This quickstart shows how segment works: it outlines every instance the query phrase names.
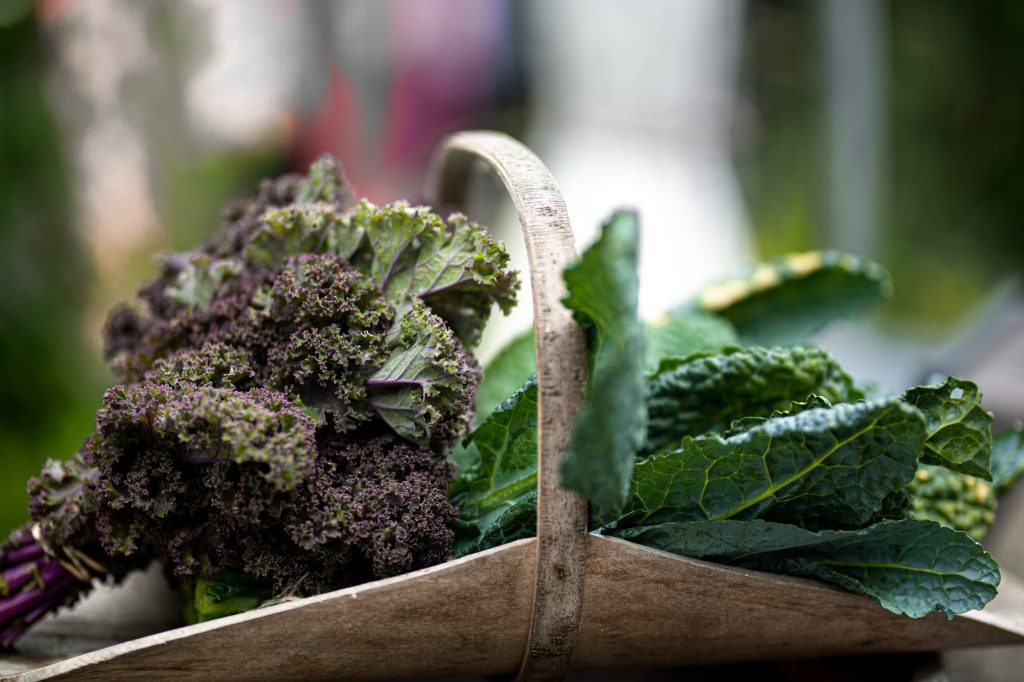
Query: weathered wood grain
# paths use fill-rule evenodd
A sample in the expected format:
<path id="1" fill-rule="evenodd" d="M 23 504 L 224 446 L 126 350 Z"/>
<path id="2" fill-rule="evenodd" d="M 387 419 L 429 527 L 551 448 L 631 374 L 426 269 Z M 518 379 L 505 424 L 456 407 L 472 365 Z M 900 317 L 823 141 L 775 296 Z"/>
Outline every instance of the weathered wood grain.
<path id="1" fill-rule="evenodd" d="M 465 193 L 474 164 L 485 163 L 496 173 L 513 200 L 526 244 L 532 286 L 538 381 L 538 529 L 536 586 L 529 642 L 519 679 L 560 680 L 568 673 L 576 640 L 583 594 L 587 508 L 585 499 L 558 486 L 562 458 L 569 441 L 574 416 L 583 402 L 586 378 L 586 359 L 583 333 L 561 301 L 566 292 L 562 272 L 577 253 L 562 194 L 547 168 L 529 149 L 506 135 L 492 132 L 466 132 L 453 135 L 443 143 L 430 174 L 437 204 L 465 205 Z"/>
<path id="2" fill-rule="evenodd" d="M 526 539 L 439 566 L 345 590 L 286 603 L 137 639 L 3 680 L 30 682 L 45 680 L 156 680 L 211 682 L 300 680 L 370 680 L 417 676 L 477 675 L 513 672 L 519 666 L 527 636 L 534 581 L 535 539 Z"/>

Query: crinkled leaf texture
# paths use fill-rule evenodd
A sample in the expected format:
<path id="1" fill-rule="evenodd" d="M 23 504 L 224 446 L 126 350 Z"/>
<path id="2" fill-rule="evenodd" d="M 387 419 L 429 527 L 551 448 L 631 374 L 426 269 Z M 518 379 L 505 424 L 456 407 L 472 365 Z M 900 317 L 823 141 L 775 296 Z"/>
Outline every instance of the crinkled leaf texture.
<path id="1" fill-rule="evenodd" d="M 630 507 L 619 525 L 649 524 L 664 521 L 751 519 L 758 517 L 828 527 L 850 527 L 869 523 L 882 508 L 885 498 L 908 485 L 917 468 L 917 458 L 924 441 L 924 422 L 919 412 L 896 398 L 806 410 L 793 415 L 776 417 L 724 438 L 716 434 L 684 439 L 679 449 L 650 456 L 638 464 L 634 472 Z"/>
<path id="2" fill-rule="evenodd" d="M 590 501 L 591 521 L 599 525 L 618 518 L 629 494 L 629 485 L 636 454 L 644 442 L 646 418 L 643 367 L 644 358 L 642 328 L 637 316 L 638 277 L 637 272 L 638 225 L 635 213 L 617 212 L 603 227 L 601 236 L 576 262 L 566 268 L 564 275 L 568 292 L 563 302 L 579 321 L 594 329 L 588 399 L 576 418 L 561 472 L 561 486 L 580 493 Z"/>
<path id="3" fill-rule="evenodd" d="M 379 207 L 362 200 L 351 213 L 341 214 L 330 204 L 297 204 L 266 211 L 263 228 L 251 240 L 246 249 L 246 258 L 269 266 L 297 253 L 333 253 L 350 262 L 362 273 L 373 277 L 390 302 L 400 308 L 408 301 L 418 298 L 446 322 L 467 346 L 475 345 L 494 304 L 507 313 L 515 304 L 518 281 L 516 273 L 507 268 L 509 257 L 502 243 L 492 240 L 485 229 L 460 214 L 453 214 L 445 221 L 425 207 L 413 207 L 402 201 Z"/>
<path id="4" fill-rule="evenodd" d="M 699 308 L 722 316 L 733 324 L 744 344 L 761 346 L 792 345 L 806 342 L 817 332 L 833 321 L 858 316 L 888 299 L 892 291 L 891 276 L 880 265 L 849 254 L 826 251 L 798 253 L 759 263 L 746 275 L 730 279 L 708 287 L 698 295 L 697 304 Z"/>
<path id="5" fill-rule="evenodd" d="M 494 411 L 464 442 L 465 451 L 460 457 L 464 465 L 450 491 L 450 497 L 459 510 L 459 523 L 455 554 L 463 554 L 510 541 L 514 526 L 521 537 L 532 535 L 534 531 L 537 475 L 537 385 L 535 379 L 531 379 Z M 523 521 L 532 514 L 534 522 Z"/>
<path id="6" fill-rule="evenodd" d="M 928 436 L 921 459 L 922 463 L 940 465 L 959 472 L 991 480 L 990 461 L 992 446 L 991 426 L 993 421 L 993 415 L 981 407 L 981 392 L 974 383 L 949 376 L 944 383 L 911 388 L 904 395 L 904 400 L 919 409 L 927 419 Z"/>
<path id="7" fill-rule="evenodd" d="M 466 353 L 447 326 L 417 301 L 403 317 L 392 341 L 393 351 L 386 360 L 366 381 L 370 404 L 390 427 L 401 436 L 420 445 L 431 445 L 443 451 L 464 431 L 472 417 L 472 398 L 477 379 Z M 461 413 L 466 419 L 455 423 L 445 417 Z"/>
<path id="8" fill-rule="evenodd" d="M 763 570 L 824 580 L 871 597 L 891 612 L 917 618 L 938 610 L 949 617 L 982 607 L 995 596 L 1000 577 L 998 566 L 982 547 L 965 534 L 929 521 L 909 519 L 897 521 L 884 521 L 862 529 L 839 531 L 812 531 L 793 525 L 756 520 L 674 522 L 610 531 L 614 535 L 658 549 L 696 558 L 703 558 Z"/>
<path id="9" fill-rule="evenodd" d="M 849 377 L 827 351 L 813 347 L 773 348 L 730 349 L 718 354 L 699 353 L 683 358 L 664 359 L 648 382 L 648 430 L 646 450 L 652 452 L 676 444 L 683 436 L 695 436 L 711 431 L 726 431 L 734 420 L 749 417 L 768 417 L 775 410 L 787 409 L 793 401 L 803 401 L 812 393 L 835 403 L 856 400 L 863 396 Z"/>

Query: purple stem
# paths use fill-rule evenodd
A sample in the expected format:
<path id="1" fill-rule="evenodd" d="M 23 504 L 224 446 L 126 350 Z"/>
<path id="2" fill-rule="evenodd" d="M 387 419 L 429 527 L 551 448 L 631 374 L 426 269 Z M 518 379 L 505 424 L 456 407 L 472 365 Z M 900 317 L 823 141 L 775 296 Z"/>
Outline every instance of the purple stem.
<path id="1" fill-rule="evenodd" d="M 60 563 L 45 555 L 37 542 L 22 543 L 20 538 L 12 538 L 11 545 L 18 547 L 2 556 L 4 563 L 11 564 L 15 558 L 21 560 L 12 567 L 5 568 L 0 576 L 2 593 L 8 595 L 0 598 L 0 647 L 11 647 L 28 627 L 47 614 L 72 601 L 78 593 L 88 588 L 87 584 L 79 580 Z"/>
<path id="2" fill-rule="evenodd" d="M 11 565 L 17 565 L 43 556 L 44 552 L 43 548 L 37 544 L 33 544 L 26 546 L 20 547 L 4 554 L 0 561 L 4 566 Z"/>
<path id="3" fill-rule="evenodd" d="M 20 565 L 3 571 L 0 575 L 0 597 L 5 597 L 17 591 L 34 577 L 38 572 L 37 567 L 32 563 Z"/>

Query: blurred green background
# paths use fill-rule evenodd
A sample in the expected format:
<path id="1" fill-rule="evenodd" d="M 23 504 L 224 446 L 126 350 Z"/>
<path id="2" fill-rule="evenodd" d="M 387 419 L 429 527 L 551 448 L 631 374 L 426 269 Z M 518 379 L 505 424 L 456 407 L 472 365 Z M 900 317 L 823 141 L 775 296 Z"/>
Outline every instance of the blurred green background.
<path id="1" fill-rule="evenodd" d="M 466 127 L 495 127 L 523 137 L 539 98 L 529 25 L 538 5 L 495 0 L 471 5 L 484 19 L 471 46 L 485 56 L 486 74 L 456 74 L 434 84 L 415 69 L 425 53 L 395 55 L 393 43 L 343 33 L 352 3 L 226 3 L 212 19 L 198 3 L 110 2 L 0 2 L 0 488 L 0 533 L 25 521 L 25 482 L 45 457 L 67 457 L 88 437 L 103 390 L 113 381 L 100 359 L 99 330 L 106 309 L 129 294 L 152 268 L 153 253 L 187 248 L 217 228 L 221 204 L 266 176 L 302 166 L 324 148 L 339 154 L 360 190 L 381 199 L 416 192 L 429 151 L 445 132 Z M 860 245 L 894 272 L 897 294 L 882 323 L 926 340 L 953 336 L 977 308 L 1024 266 L 1024 120 L 1024 5 L 1007 0 L 973 3 L 951 0 L 873 2 L 861 28 L 845 31 L 835 3 L 788 0 L 737 1 L 738 67 L 728 140 L 754 249 L 760 256 L 816 247 Z M 855 238 L 836 232 L 835 154 L 860 147 L 843 142 L 843 121 L 864 103 L 837 87 L 835 74 L 849 68 L 866 75 L 871 104 L 864 113 L 869 137 L 864 173 L 871 231 Z M 426 26 L 409 3 L 391 2 L 367 19 L 392 36 Z M 462 26 L 450 15 L 435 27 L 438 37 Z M 276 54 L 300 54 L 298 65 L 281 66 Z M 261 35 L 277 24 L 276 38 Z"/>

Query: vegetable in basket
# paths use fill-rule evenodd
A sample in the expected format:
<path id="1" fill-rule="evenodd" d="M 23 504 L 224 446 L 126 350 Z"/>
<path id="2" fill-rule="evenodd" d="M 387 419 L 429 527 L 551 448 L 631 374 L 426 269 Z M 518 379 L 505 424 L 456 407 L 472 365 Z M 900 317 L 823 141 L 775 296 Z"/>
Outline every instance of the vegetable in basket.
<path id="1" fill-rule="evenodd" d="M 158 275 L 139 290 L 140 304 L 118 307 L 106 325 L 106 351 L 122 383 L 106 391 L 93 434 L 70 461 L 49 461 L 30 485 L 32 521 L 14 533 L 0 549 L 0 645 L 9 646 L 34 622 L 88 590 L 93 578 L 119 579 L 157 559 L 176 580 L 201 579 L 191 587 L 195 602 L 221 614 L 259 604 L 243 594 L 314 594 L 439 563 L 449 558 L 455 512 L 446 495 L 453 472 L 445 454 L 470 423 L 479 368 L 470 352 L 494 304 L 506 311 L 514 304 L 518 283 L 503 246 L 459 213 L 445 218 L 401 202 L 381 207 L 353 201 L 335 161 L 326 156 L 314 164 L 307 177 L 288 176 L 262 185 L 259 195 L 230 206 L 220 235 L 195 252 L 164 257 Z"/>
<path id="2" fill-rule="evenodd" d="M 853 316 L 884 300 L 892 290 L 889 277 L 880 266 L 845 254 L 807 253 L 763 263 L 746 275 L 708 288 L 690 303 L 645 326 L 636 317 L 636 217 L 620 212 L 605 225 L 601 238 L 566 272 L 567 304 L 591 333 L 591 376 L 587 403 L 576 421 L 562 473 L 562 484 L 589 498 L 592 530 L 685 556 L 826 581 L 873 598 L 888 610 L 918 618 L 936 610 L 949 616 L 982 607 L 995 596 L 1000 577 L 998 566 L 977 541 L 991 522 L 996 496 L 1006 491 L 1024 470 L 1024 444 L 1019 425 L 998 437 L 993 450 L 992 415 L 981 407 L 981 392 L 973 383 L 952 377 L 890 397 L 857 384 L 826 350 L 802 344 L 833 319 Z M 453 454 L 462 467 L 450 491 L 458 509 L 456 554 L 470 553 L 534 534 L 536 519 L 536 387 L 528 336 L 513 341 L 488 367 L 478 395 L 479 409 L 491 412 Z M 638 349 L 645 334 L 647 354 Z"/>
<path id="3" fill-rule="evenodd" d="M 0 644 L 9 645 L 36 621 L 85 592 L 94 578 L 118 579 L 156 559 L 185 587 L 191 620 L 208 620 L 292 595 L 308 595 L 400 573 L 535 534 L 536 520 L 537 391 L 531 334 L 513 341 L 481 375 L 470 353 L 494 304 L 506 311 L 514 304 L 517 282 L 503 247 L 459 214 L 442 218 L 400 202 L 383 208 L 353 201 L 334 162 L 325 157 L 304 177 L 264 183 L 258 196 L 230 206 L 221 235 L 196 252 L 165 257 L 159 275 L 139 290 L 140 305 L 117 308 L 107 321 L 107 352 L 122 383 L 107 391 L 94 433 L 74 458 L 49 462 L 30 486 L 32 519 L 0 548 Z M 691 557 L 828 581 L 872 597 L 888 610 L 918 618 L 934 610 L 950 615 L 981 607 L 995 595 L 999 567 L 976 541 L 991 522 L 995 499 L 1021 475 L 1024 451 L 1019 427 L 995 439 L 976 385 L 954 378 L 887 397 L 860 385 L 825 350 L 803 344 L 834 318 L 854 316 L 887 298 L 892 285 L 880 266 L 840 253 L 809 253 L 760 264 L 748 275 L 709 288 L 691 302 L 644 326 L 637 320 L 636 216 L 619 212 L 605 225 L 601 238 L 566 270 L 567 305 L 588 331 L 590 376 L 587 402 L 577 416 L 561 482 L 590 500 L 592 530 Z"/>

